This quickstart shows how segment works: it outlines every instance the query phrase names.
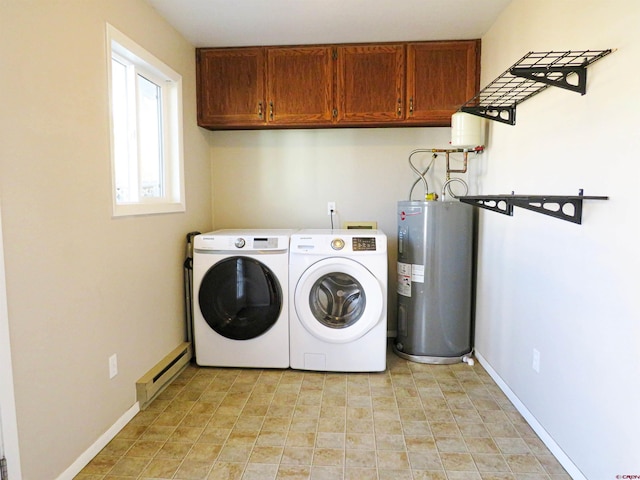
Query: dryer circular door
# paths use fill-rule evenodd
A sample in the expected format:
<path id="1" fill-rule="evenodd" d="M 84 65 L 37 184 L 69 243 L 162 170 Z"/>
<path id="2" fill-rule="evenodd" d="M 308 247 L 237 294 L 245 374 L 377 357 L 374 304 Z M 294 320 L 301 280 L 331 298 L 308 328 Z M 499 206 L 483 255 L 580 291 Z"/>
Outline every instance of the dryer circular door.
<path id="1" fill-rule="evenodd" d="M 384 306 L 383 291 L 378 280 L 371 272 L 358 262 L 344 258 L 326 258 L 310 266 L 299 279 L 294 294 L 295 309 L 299 320 L 310 334 L 324 341 L 335 343 L 346 343 L 358 339 L 374 327 L 381 319 Z"/>
<path id="2" fill-rule="evenodd" d="M 276 276 L 266 265 L 250 257 L 234 256 L 217 262 L 204 275 L 198 293 L 199 304 L 202 315 L 209 326 L 217 333 L 227 338 L 237 340 L 246 340 L 258 337 L 268 331 L 279 318 L 283 303 L 283 293 Z"/>

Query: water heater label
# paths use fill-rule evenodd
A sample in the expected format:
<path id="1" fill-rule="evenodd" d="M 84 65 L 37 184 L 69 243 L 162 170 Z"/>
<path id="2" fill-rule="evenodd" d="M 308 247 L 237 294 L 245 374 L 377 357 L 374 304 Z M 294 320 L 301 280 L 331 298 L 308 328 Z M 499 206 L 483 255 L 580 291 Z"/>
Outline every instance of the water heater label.
<path id="1" fill-rule="evenodd" d="M 409 264 L 398 262 L 397 265 L 397 293 L 407 297 L 411 297 L 411 265 Z"/>
<path id="2" fill-rule="evenodd" d="M 397 265 L 397 273 L 398 277 L 397 286 L 397 293 L 407 297 L 411 297 L 411 286 L 413 282 L 418 283 L 424 283 L 424 275 L 425 269 L 424 265 L 416 264 L 409 264 L 398 262 Z"/>
<path id="3" fill-rule="evenodd" d="M 412 280 L 413 282 L 422 283 L 424 283 L 424 275 L 425 269 L 424 265 L 416 264 L 411 265 L 412 269 L 411 268 Z"/>

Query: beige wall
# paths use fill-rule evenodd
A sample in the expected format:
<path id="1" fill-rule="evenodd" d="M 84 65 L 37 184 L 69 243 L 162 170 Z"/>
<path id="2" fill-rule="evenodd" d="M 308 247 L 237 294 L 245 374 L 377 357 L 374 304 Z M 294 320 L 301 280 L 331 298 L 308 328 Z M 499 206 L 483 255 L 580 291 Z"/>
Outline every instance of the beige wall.
<path id="1" fill-rule="evenodd" d="M 0 118 L 0 188 L 5 255 L 8 311 L 23 479 L 54 479 L 135 403 L 135 381 L 183 339 L 182 267 L 185 234 L 191 230 L 205 230 L 211 227 L 209 147 L 205 133 L 196 127 L 194 49 L 141 0 L 3 0 L 0 4 L 0 88 L 2 103 Z M 107 21 L 183 75 L 187 213 L 112 219 L 105 35 Z M 119 374 L 109 381 L 108 356 L 118 354 Z"/>
<path id="2" fill-rule="evenodd" d="M 481 193 L 576 194 L 581 187 L 586 195 L 609 195 L 609 201 L 584 201 L 582 226 L 516 208 L 513 218 L 482 211 L 479 247 L 476 348 L 557 446 L 555 451 L 573 464 L 572 479 L 610 479 L 640 471 L 640 417 L 638 410 L 640 367 L 637 350 L 640 333 L 640 304 L 638 298 L 638 219 L 636 195 L 640 166 L 633 152 L 640 150 L 640 111 L 637 99 L 640 50 L 640 3 L 636 0 L 514 0 L 483 39 L 483 86 L 529 51 L 614 49 L 618 50 L 588 67 L 586 96 L 552 87 L 518 106 L 515 127 L 492 122 L 489 143 L 478 182 Z M 540 352 L 540 373 L 532 369 L 533 348 Z"/>

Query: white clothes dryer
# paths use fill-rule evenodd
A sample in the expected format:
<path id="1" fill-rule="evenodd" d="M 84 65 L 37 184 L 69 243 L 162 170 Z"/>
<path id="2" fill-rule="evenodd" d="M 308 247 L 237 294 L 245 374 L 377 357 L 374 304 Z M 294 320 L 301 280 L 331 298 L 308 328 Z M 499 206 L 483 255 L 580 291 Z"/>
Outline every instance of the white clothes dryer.
<path id="1" fill-rule="evenodd" d="M 289 325 L 288 274 L 289 243 L 292 230 L 219 230 L 195 236 L 194 241 L 193 266 L 193 330 L 196 363 L 201 366 L 247 367 L 260 368 L 289 368 Z"/>
<path id="2" fill-rule="evenodd" d="M 384 371 L 386 367 L 387 333 L 387 276 L 388 268 L 386 235 L 381 230 L 300 230 L 291 236 L 290 253 L 290 366 L 295 369 L 323 371 L 364 372 Z"/>

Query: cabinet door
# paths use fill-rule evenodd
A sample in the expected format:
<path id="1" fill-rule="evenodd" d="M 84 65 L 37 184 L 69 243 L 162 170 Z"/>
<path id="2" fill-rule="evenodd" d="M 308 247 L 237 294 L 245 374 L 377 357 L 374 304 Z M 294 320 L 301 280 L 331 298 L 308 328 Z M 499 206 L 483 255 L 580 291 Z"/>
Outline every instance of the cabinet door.
<path id="1" fill-rule="evenodd" d="M 269 48 L 267 52 L 267 120 L 269 124 L 278 125 L 330 124 L 332 120 L 333 102 L 333 70 L 332 47 L 317 47 Z"/>
<path id="2" fill-rule="evenodd" d="M 260 125 L 265 123 L 264 85 L 265 56 L 263 48 L 235 48 L 231 49 L 197 49 L 198 125 L 205 127 L 236 127 Z"/>
<path id="3" fill-rule="evenodd" d="M 405 63 L 405 47 L 401 43 L 380 45 L 342 46 L 337 48 L 337 82 L 338 102 L 337 123 L 385 123 L 401 121 L 404 117 Z"/>
<path id="4" fill-rule="evenodd" d="M 451 125 L 451 116 L 463 104 L 477 93 L 479 85 L 479 62 L 480 44 L 479 40 L 464 41 L 430 42 L 407 44 L 407 89 L 408 103 L 407 122 L 416 122 L 424 125 L 447 126 Z"/>

